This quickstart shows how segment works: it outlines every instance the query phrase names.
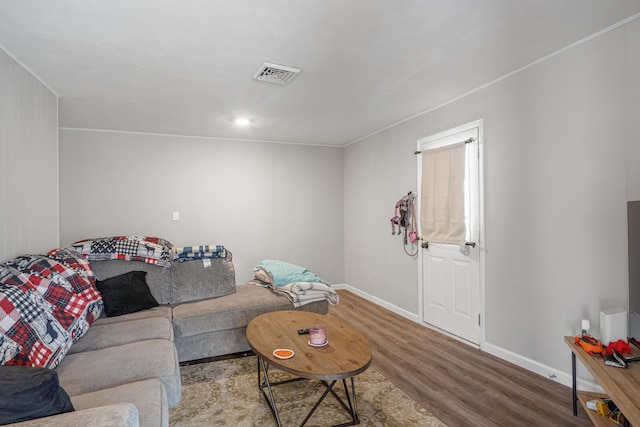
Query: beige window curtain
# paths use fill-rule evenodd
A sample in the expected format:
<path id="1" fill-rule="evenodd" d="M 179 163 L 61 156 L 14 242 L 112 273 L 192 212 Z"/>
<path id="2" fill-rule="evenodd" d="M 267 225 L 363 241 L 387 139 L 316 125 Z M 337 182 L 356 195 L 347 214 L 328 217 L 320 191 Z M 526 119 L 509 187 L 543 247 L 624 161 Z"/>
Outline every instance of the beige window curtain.
<path id="1" fill-rule="evenodd" d="M 435 243 L 464 244 L 466 235 L 464 192 L 465 166 L 465 143 L 462 142 L 442 147 L 422 151 L 422 175 L 420 217 L 422 240 Z"/>

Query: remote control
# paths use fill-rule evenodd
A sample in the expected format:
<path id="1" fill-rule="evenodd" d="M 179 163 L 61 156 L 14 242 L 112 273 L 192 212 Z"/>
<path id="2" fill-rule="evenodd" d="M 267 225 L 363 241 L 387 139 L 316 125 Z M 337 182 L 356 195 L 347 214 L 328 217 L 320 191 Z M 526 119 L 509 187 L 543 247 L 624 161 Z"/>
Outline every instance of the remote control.
<path id="1" fill-rule="evenodd" d="M 309 329 L 300 329 L 299 331 L 298 329 L 298 334 L 309 334 Z"/>

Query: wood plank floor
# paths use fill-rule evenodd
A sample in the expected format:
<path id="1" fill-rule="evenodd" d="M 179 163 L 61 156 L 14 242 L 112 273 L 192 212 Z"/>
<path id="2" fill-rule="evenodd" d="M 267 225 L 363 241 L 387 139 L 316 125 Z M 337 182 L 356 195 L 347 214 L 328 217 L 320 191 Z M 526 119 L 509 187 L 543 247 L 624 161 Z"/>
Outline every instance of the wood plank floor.
<path id="1" fill-rule="evenodd" d="M 592 426 L 581 407 L 576 418 L 572 414 L 571 389 L 556 382 L 519 367 L 411 321 L 346 290 L 339 290 L 340 302 L 336 307 L 330 307 L 330 314 L 342 319 L 361 331 L 370 341 L 374 351 L 373 367 L 426 409 L 449 426 Z"/>

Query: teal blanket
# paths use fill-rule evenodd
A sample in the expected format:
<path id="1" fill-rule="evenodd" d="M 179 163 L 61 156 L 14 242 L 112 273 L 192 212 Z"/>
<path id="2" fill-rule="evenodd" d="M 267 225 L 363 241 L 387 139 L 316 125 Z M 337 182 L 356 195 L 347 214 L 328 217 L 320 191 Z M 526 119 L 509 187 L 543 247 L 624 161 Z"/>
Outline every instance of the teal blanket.
<path id="1" fill-rule="evenodd" d="M 273 260 L 263 260 L 253 269 L 256 271 L 262 269 L 269 273 L 273 280 L 273 284 L 277 286 L 283 286 L 291 283 L 302 282 L 320 283 L 322 284 L 329 285 L 329 284 L 307 269 L 299 266 L 281 261 Z"/>

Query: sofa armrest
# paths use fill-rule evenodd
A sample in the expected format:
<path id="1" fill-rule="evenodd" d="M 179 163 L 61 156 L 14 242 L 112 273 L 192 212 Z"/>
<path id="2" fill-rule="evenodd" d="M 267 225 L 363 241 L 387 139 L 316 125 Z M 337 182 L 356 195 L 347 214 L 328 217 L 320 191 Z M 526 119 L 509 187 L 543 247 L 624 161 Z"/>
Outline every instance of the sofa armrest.
<path id="1" fill-rule="evenodd" d="M 133 404 L 127 403 L 119 403 L 81 410 L 17 423 L 10 425 L 13 427 L 48 427 L 54 425 L 58 427 L 139 427 L 139 417 L 137 408 Z"/>

